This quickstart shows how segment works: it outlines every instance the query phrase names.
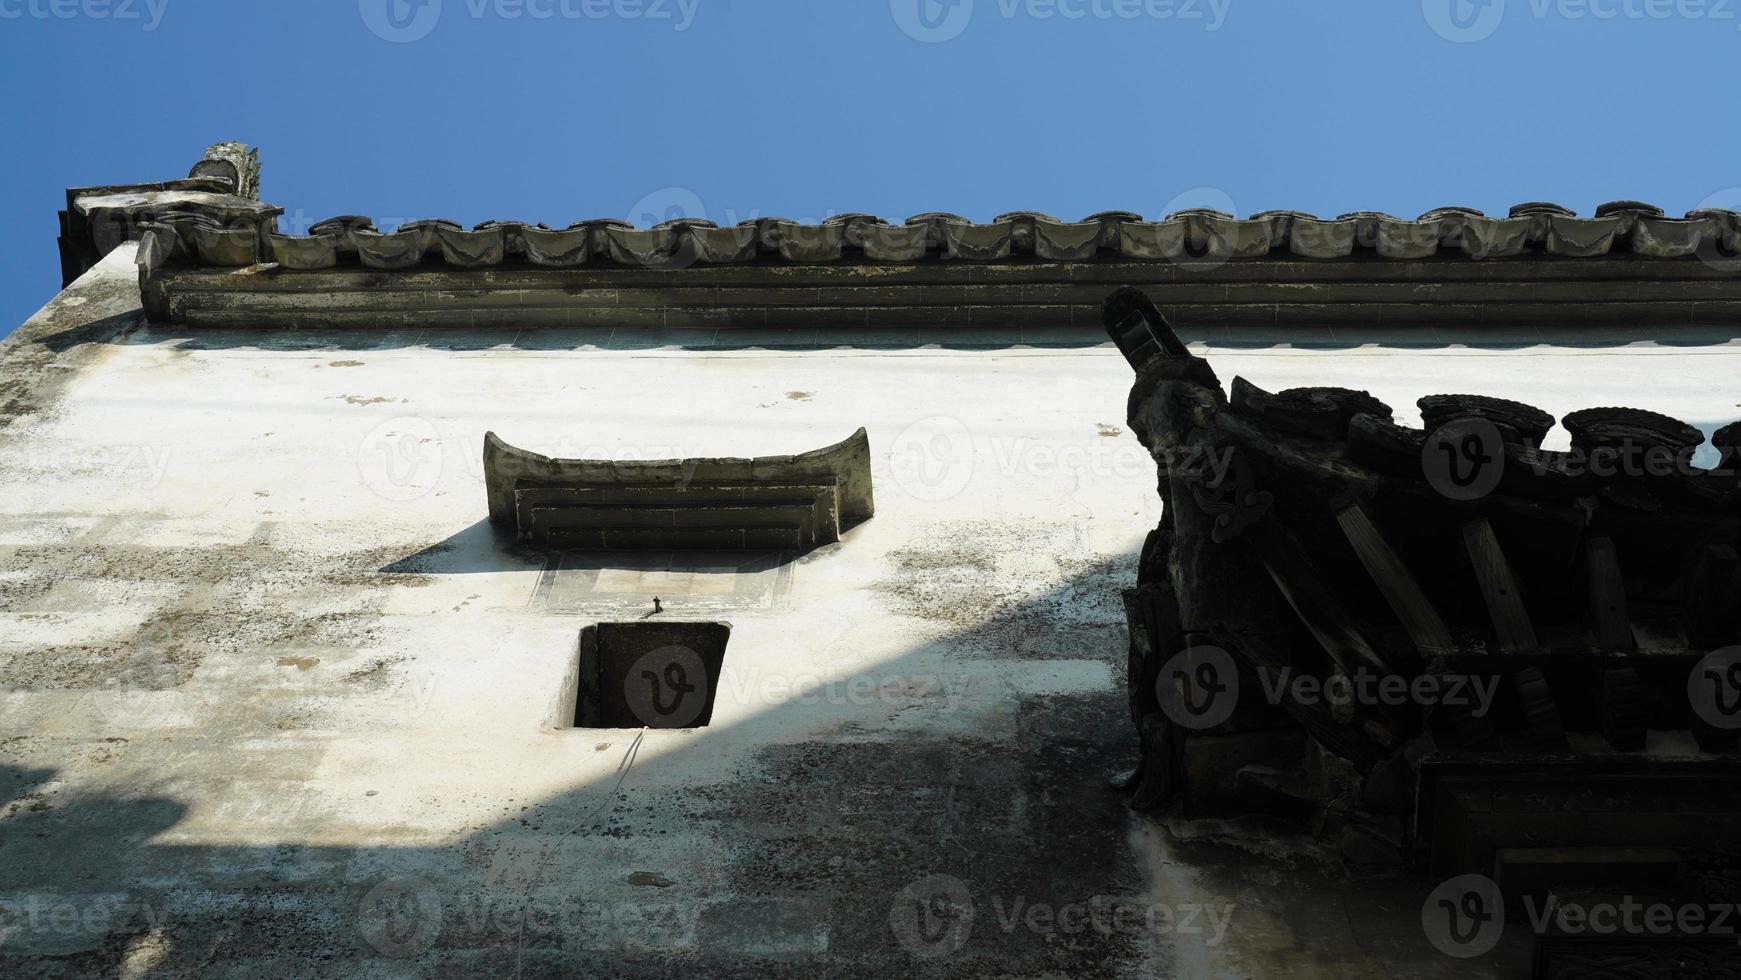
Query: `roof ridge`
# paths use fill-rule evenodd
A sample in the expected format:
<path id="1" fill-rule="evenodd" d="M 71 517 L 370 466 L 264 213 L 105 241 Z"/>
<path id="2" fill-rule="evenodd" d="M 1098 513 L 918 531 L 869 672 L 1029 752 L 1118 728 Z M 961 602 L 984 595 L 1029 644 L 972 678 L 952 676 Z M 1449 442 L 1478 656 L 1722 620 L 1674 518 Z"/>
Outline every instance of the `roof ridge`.
<path id="1" fill-rule="evenodd" d="M 1299 211 L 1270 210 L 1244 217 L 1206 208 L 1183 209 L 1150 221 L 1133 212 L 1103 211 L 1072 222 L 1034 211 L 1010 211 L 982 223 L 948 212 L 924 212 L 897 223 L 866 213 L 838 214 L 812 224 L 766 215 L 724 227 L 704 218 L 675 218 L 644 228 L 618 218 L 589 218 L 560 228 L 514 220 L 490 220 L 469 229 L 449 219 L 419 219 L 382 232 L 368 216 L 344 215 L 317 222 L 301 235 L 283 233 L 276 223 L 284 208 L 258 201 L 258 153 L 231 142 L 214 145 L 192 171 L 197 180 L 70 191 L 62 252 L 83 233 L 85 251 L 100 253 L 119 240 L 139 239 L 146 273 L 162 265 L 230 267 L 272 263 L 290 271 L 315 271 L 350 265 L 397 271 L 436 263 L 470 269 L 514 263 L 561 268 L 603 264 L 670 269 L 765 260 L 790 263 L 964 261 L 1172 261 L 1187 265 L 1270 258 L 1343 259 L 1358 255 L 1397 260 L 1457 257 L 1478 260 L 1547 256 L 1586 258 L 1621 253 L 1649 259 L 1721 258 L 1725 270 L 1741 265 L 1741 211 L 1703 207 L 1674 218 L 1655 206 L 1632 200 L 1606 201 L 1588 217 L 1545 201 L 1520 203 L 1500 217 L 1462 206 L 1439 207 L 1409 219 L 1375 211 L 1354 211 L 1330 219 Z"/>

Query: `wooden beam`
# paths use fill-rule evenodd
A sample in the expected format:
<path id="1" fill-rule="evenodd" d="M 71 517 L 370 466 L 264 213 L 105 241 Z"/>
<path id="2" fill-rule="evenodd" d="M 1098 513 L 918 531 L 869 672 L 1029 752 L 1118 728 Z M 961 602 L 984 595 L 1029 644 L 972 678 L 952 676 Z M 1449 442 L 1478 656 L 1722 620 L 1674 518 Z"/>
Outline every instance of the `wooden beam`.
<path id="1" fill-rule="evenodd" d="M 1307 555 L 1297 539 L 1271 512 L 1248 528 L 1243 536 L 1253 547 L 1274 582 L 1297 616 L 1344 674 L 1353 677 L 1363 668 L 1386 675 L 1392 671 L 1357 629 L 1353 620 L 1326 585 L 1327 577 Z"/>
<path id="2" fill-rule="evenodd" d="M 1737 610 L 1735 582 L 1739 563 L 1736 549 L 1729 544 L 1711 543 L 1704 548 L 1694 568 L 1688 588 L 1683 619 L 1689 642 L 1700 649 L 1715 649 L 1733 644 L 1741 639 L 1741 613 Z"/>
<path id="3" fill-rule="evenodd" d="M 1539 648 L 1539 642 L 1514 574 L 1491 526 L 1485 518 L 1478 518 L 1462 525 L 1462 536 L 1491 619 L 1497 633 L 1501 650 L 1507 653 L 1521 653 Z"/>
<path id="4" fill-rule="evenodd" d="M 1539 667 L 1529 667 L 1518 671 L 1513 677 L 1515 688 L 1536 749 L 1550 752 L 1568 750 L 1569 745 L 1562 719 L 1544 673 Z"/>
<path id="5" fill-rule="evenodd" d="M 1592 537 L 1586 541 L 1585 554 L 1590 624 L 1599 649 L 1612 653 L 1629 653 L 1637 648 L 1629 617 L 1624 581 L 1613 542 L 1608 537 Z"/>
<path id="6" fill-rule="evenodd" d="M 1448 628 L 1410 571 L 1363 508 L 1356 504 L 1338 513 L 1337 519 L 1342 531 L 1375 584 L 1398 617 L 1418 649 L 1427 655 L 1446 654 L 1456 651 L 1456 644 Z"/>
<path id="7" fill-rule="evenodd" d="M 1356 705 L 1352 724 L 1337 718 L 1323 699 L 1303 704 L 1289 697 L 1289 685 L 1278 685 L 1283 695 L 1280 706 L 1326 748 L 1351 762 L 1362 772 L 1368 772 L 1400 744 L 1400 736 L 1391 723 Z M 1273 680 L 1284 669 L 1297 669 L 1266 641 L 1247 633 L 1216 634 L 1218 644 L 1244 657 L 1258 672 Z"/>
<path id="8" fill-rule="evenodd" d="M 1647 693 L 1637 669 L 1611 665 L 1604 672 L 1600 726 L 1606 739 L 1616 751 L 1637 751 L 1645 747 L 1648 724 Z"/>

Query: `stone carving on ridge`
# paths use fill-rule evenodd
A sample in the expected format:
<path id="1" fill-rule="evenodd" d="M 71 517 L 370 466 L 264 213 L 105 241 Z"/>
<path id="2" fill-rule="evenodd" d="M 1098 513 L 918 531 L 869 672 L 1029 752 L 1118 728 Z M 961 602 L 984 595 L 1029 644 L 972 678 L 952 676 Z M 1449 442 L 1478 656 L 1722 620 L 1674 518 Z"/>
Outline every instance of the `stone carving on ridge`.
<path id="1" fill-rule="evenodd" d="M 795 456 L 637 461 L 555 459 L 513 447 L 492 432 L 485 435 L 484 468 L 491 523 L 526 545 L 554 550 L 802 551 L 839 540 L 840 534 L 874 515 L 868 436 L 863 428 L 838 444 Z"/>
<path id="2" fill-rule="evenodd" d="M 213 144 L 183 179 L 160 182 L 69 188 L 60 218 L 63 285 L 69 284 L 124 241 L 141 241 L 140 260 L 147 274 L 163 263 L 219 266 L 250 265 L 267 258 L 265 242 L 283 208 L 258 201 L 259 167 L 257 152 L 238 142 Z"/>

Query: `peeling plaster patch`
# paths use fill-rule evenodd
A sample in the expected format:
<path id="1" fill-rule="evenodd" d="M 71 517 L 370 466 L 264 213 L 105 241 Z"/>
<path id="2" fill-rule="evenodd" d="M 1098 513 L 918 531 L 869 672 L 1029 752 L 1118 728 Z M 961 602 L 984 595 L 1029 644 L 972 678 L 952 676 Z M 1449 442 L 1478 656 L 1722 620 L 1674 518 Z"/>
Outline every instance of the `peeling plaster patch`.
<path id="1" fill-rule="evenodd" d="M 1083 633 L 1109 643 L 1124 630 L 1121 590 L 1134 571 L 1135 558 L 1054 558 L 1045 556 L 1091 554 L 1078 540 L 1081 529 L 1071 524 L 973 522 L 937 524 L 909 545 L 888 552 L 888 574 L 870 587 L 891 597 L 898 612 L 970 632 L 962 644 L 975 652 L 998 657 L 1021 656 L 1028 659 L 1077 659 L 1099 657 L 1105 652 L 1084 648 Z"/>
<path id="2" fill-rule="evenodd" d="M 11 610 L 19 608 L 46 593 L 52 588 L 55 580 L 50 575 L 34 572 L 14 570 L 0 571 L 0 610 Z"/>
<path id="3" fill-rule="evenodd" d="M 1073 694 L 1087 694 L 1114 689 L 1122 690 L 1122 686 L 1115 682 L 1111 665 L 1098 660 L 1076 660 L 1072 661 L 1012 661 L 999 665 L 994 675 L 1020 694 L 1032 697 Z"/>
<path id="4" fill-rule="evenodd" d="M 786 398 L 793 401 L 809 401 L 815 393 L 806 391 L 790 391 L 785 393 Z"/>
<path id="5" fill-rule="evenodd" d="M 207 547 L 226 548 L 241 546 L 253 538 L 259 525 L 257 520 L 252 518 L 227 519 L 216 515 L 210 517 L 161 519 L 150 518 L 130 519 L 127 527 L 115 529 L 107 536 L 127 540 L 141 547 L 172 549 L 195 549 Z"/>
<path id="6" fill-rule="evenodd" d="M 357 367 L 364 366 L 364 362 L 357 360 L 337 360 L 329 363 L 328 366 L 333 367 Z"/>
<path id="7" fill-rule="evenodd" d="M 22 811 L 37 812 L 49 811 L 53 807 L 47 800 L 46 796 L 41 793 L 33 792 L 20 795 L 9 803 L 4 813 L 0 815 L 0 820 L 10 819 Z"/>
<path id="8" fill-rule="evenodd" d="M 308 656 L 285 656 L 277 659 L 277 665 L 283 667 L 294 667 L 303 672 L 310 670 L 321 662 L 319 658 Z"/>
<path id="9" fill-rule="evenodd" d="M 169 938 L 159 929 L 153 929 L 148 932 L 129 939 L 119 966 L 119 976 L 125 980 L 148 976 L 166 963 L 174 948 Z"/>
<path id="10" fill-rule="evenodd" d="M 46 587 L 29 599 L 19 603 L 15 611 L 0 617 L 0 651 L 36 645 L 73 645 L 96 644 L 134 632 L 185 592 L 176 582 L 158 583 L 118 579 L 80 579 L 43 577 Z"/>
<path id="11" fill-rule="evenodd" d="M 1123 430 L 1120 426 L 1106 423 L 1097 423 L 1097 431 L 1100 436 L 1110 438 L 1117 437 L 1123 434 Z"/>
<path id="12" fill-rule="evenodd" d="M 0 685 L 29 690 L 70 689 L 169 689 L 185 683 L 208 655 L 248 655 L 276 647 L 367 647 L 382 627 L 375 610 L 383 600 L 379 551 L 369 550 L 314 563 L 258 543 L 231 548 L 163 549 L 98 542 L 14 548 L 10 562 L 26 570 L 37 569 L 62 577 L 47 596 L 31 602 L 52 602 L 55 620 L 18 618 L 35 610 L 20 602 L 0 652 Z"/>
<path id="13" fill-rule="evenodd" d="M 0 546 L 28 546 L 52 544 L 69 541 L 87 532 L 99 523 L 99 518 L 41 518 L 7 517 L 0 519 Z"/>
<path id="14" fill-rule="evenodd" d="M 201 709 L 205 706 L 179 691 L 109 689 L 98 692 L 67 688 L 44 688 L 39 690 L 16 690 L 0 694 L 0 715 L 6 718 L 9 724 L 59 737 L 84 738 L 94 731 L 111 731 L 122 728 L 153 736 L 202 724 Z M 20 749 L 16 757 L 22 761 L 25 755 Z"/>
<path id="15" fill-rule="evenodd" d="M 173 616 L 160 621 L 154 620 L 140 631 L 141 636 L 127 641 L 102 644 L 34 647 L 25 652 L 0 654 L 0 686 L 24 690 L 101 689 L 163 690 L 178 687 L 189 679 L 203 657 L 166 638 L 175 632 Z"/>
<path id="16" fill-rule="evenodd" d="M 656 821 L 680 820 L 754 828 L 724 855 L 720 893 L 767 897 L 768 929 L 777 937 L 802 942 L 813 911 L 823 913 L 831 958 L 872 957 L 889 930 L 889 902 L 841 901 L 833 896 L 893 896 L 927 874 L 950 874 L 968 887 L 985 919 L 975 927 L 973 943 L 948 961 L 951 975 L 1118 976 L 1142 974 L 1143 936 L 1130 932 L 1000 930 L 993 916 L 999 902 L 1006 913 L 1015 902 L 1059 906 L 1092 895 L 1141 897 L 1141 863 L 1131 859 L 1122 799 L 1103 790 L 1100 760 L 1123 751 L 1109 729 L 1127 709 L 1122 692 L 1109 688 L 1089 694 L 1025 699 L 1013 707 L 1017 722 L 1007 739 L 909 736 L 882 742 L 813 741 L 758 750 L 754 777 L 636 800 L 617 811 L 625 847 L 650 834 Z M 743 924 L 743 912 L 722 908 L 703 910 L 700 928 L 705 939 L 725 942 L 730 928 Z"/>
<path id="17" fill-rule="evenodd" d="M 74 614 L 51 612 L 24 612 L 0 613 L 0 655 L 19 653 L 30 648 L 46 646 L 99 644 L 137 629 L 152 616 L 155 606 L 116 607 L 105 614 L 94 613 Z"/>
<path id="18" fill-rule="evenodd" d="M 392 668 L 406 661 L 404 656 L 385 656 L 374 658 L 363 666 L 346 675 L 345 680 L 353 683 L 364 684 L 378 684 L 385 681 Z"/>
<path id="19" fill-rule="evenodd" d="M 348 567 L 359 570 L 372 562 L 372 572 L 419 552 L 440 536 L 425 527 L 395 524 L 372 519 L 353 522 L 323 520 L 259 523 L 256 518 L 253 522 L 260 542 L 272 548 L 295 556 L 307 565 L 326 564 L 335 560 Z M 356 545 L 360 542 L 379 543 L 379 547 L 359 552 Z"/>

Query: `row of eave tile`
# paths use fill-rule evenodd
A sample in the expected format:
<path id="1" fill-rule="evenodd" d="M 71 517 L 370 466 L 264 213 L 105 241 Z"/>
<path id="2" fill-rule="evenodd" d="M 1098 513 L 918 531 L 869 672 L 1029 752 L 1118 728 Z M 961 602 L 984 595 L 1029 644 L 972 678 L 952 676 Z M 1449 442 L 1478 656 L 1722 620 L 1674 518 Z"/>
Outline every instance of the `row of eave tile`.
<path id="1" fill-rule="evenodd" d="M 1440 208 L 1411 221 L 1376 212 L 1357 212 L 1325 220 L 1302 212 L 1272 211 L 1242 219 L 1211 210 L 1180 211 L 1152 223 L 1130 212 L 1103 212 L 1073 223 L 1032 212 L 1013 212 L 979 224 L 948 213 L 926 213 L 895 225 L 865 214 L 838 215 L 816 226 L 767 217 L 724 228 L 699 219 L 677 219 L 643 230 L 614 218 L 582 221 L 561 230 L 519 222 L 489 221 L 469 230 L 448 220 L 417 221 L 383 233 L 368 218 L 340 217 L 317 223 L 306 236 L 281 235 L 269 224 L 235 227 L 186 213 L 161 219 L 176 230 L 181 245 L 204 266 L 240 266 L 271 261 L 291 270 L 329 270 L 351 256 L 369 269 L 410 269 L 437 259 L 457 268 L 490 267 L 511 259 L 549 267 L 576 267 L 600 258 L 631 266 L 673 267 L 695 263 L 726 264 L 773 257 L 799 263 L 835 261 L 855 252 L 874 262 L 914 262 L 931 255 L 971 261 L 997 261 L 1020 255 L 1065 262 L 1107 256 L 1133 260 L 1246 259 L 1280 256 L 1336 260 L 1362 250 L 1390 260 L 1425 259 L 1444 252 L 1478 258 L 1505 258 L 1537 251 L 1563 257 L 1591 257 L 1622 251 L 1650 258 L 1741 252 L 1741 212 L 1705 208 L 1674 218 L 1649 205 L 1626 201 L 1604 204 L 1589 218 L 1553 204 L 1520 204 L 1504 217 L 1490 217 L 1467 208 Z"/>

